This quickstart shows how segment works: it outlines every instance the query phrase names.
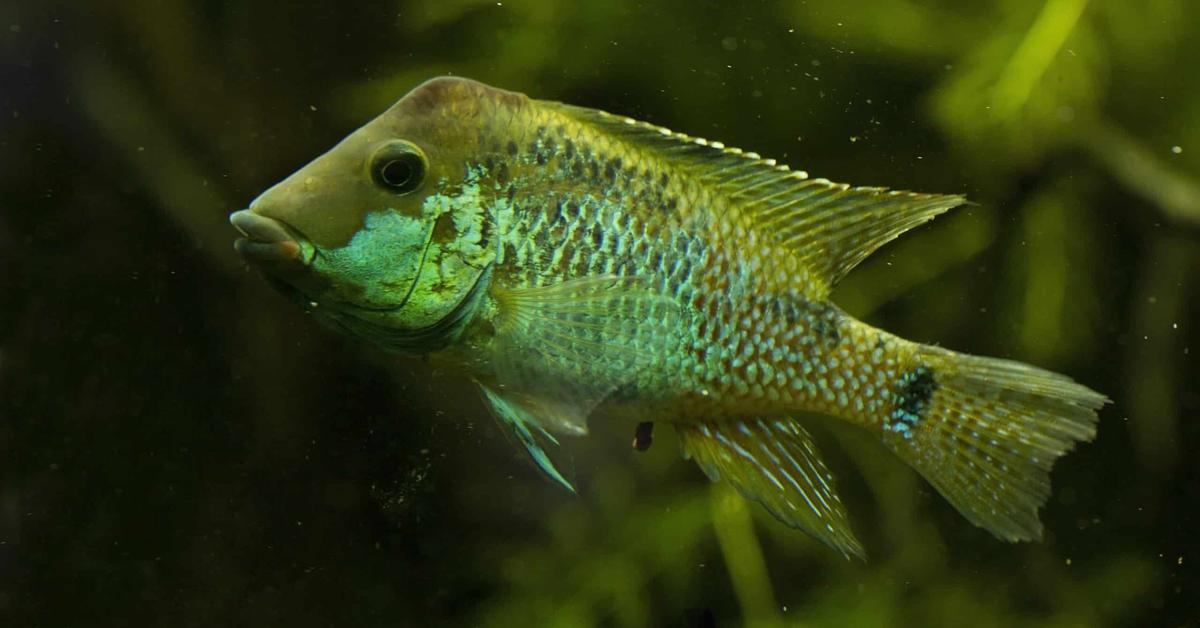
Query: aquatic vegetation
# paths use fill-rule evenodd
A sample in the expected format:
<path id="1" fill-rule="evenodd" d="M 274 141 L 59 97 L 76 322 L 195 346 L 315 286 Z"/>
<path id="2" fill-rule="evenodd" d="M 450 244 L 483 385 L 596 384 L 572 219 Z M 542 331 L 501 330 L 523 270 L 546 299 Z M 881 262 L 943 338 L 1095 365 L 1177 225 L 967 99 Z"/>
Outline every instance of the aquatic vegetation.
<path id="1" fill-rule="evenodd" d="M 0 615 L 15 625 L 523 625 L 557 619 L 564 625 L 776 625 L 1186 625 L 1193 620 L 1196 447 L 1196 295 L 1200 293 L 1200 93 L 1192 35 L 1200 7 L 1184 0 L 1020 0 L 998 3 L 806 0 L 754 3 L 569 3 L 544 0 L 422 0 L 388 3 L 247 2 L 51 2 L 0 8 L 5 66 L 0 115 L 0 403 Z M 1087 382 L 1112 397 L 1094 442 L 1056 465 L 1043 544 L 1008 545 L 971 526 L 873 439 L 831 423 L 813 431 L 871 557 L 851 563 L 742 500 L 729 500 L 679 457 L 671 430 L 658 430 L 644 454 L 630 450 L 630 431 L 597 427 L 586 447 L 567 447 L 561 468 L 574 474 L 577 497 L 539 478 L 487 416 L 483 398 L 435 366 L 418 360 L 397 364 L 318 329 L 307 315 L 265 291 L 230 248 L 226 215 L 428 77 L 447 73 L 635 117 L 759 151 L 834 180 L 964 194 L 974 201 L 882 248 L 840 283 L 832 299 L 853 316 L 917 341 L 1030 362 Z"/>
<path id="2" fill-rule="evenodd" d="M 423 82 L 383 113 L 229 217 L 241 234 L 234 247 L 276 287 L 331 328 L 400 354 L 430 355 L 478 384 L 493 412 L 548 477 L 574 491 L 552 458 L 561 438 L 585 436 L 593 420 L 636 422 L 635 449 L 646 450 L 656 421 L 676 429 L 683 452 L 714 481 L 725 481 L 776 516 L 847 556 L 864 556 L 823 459 L 799 412 L 818 412 L 866 428 L 920 473 L 969 520 L 1009 542 L 1042 538 L 1037 512 L 1049 496 L 1049 468 L 1077 441 L 1091 441 L 1104 396 L 1057 374 L 1018 362 L 966 355 L 907 341 L 854 319 L 829 301 L 829 293 L 858 264 L 891 240 L 964 202 L 965 198 L 832 183 L 739 149 L 601 111 L 535 99 L 466 79 L 443 77 Z"/>

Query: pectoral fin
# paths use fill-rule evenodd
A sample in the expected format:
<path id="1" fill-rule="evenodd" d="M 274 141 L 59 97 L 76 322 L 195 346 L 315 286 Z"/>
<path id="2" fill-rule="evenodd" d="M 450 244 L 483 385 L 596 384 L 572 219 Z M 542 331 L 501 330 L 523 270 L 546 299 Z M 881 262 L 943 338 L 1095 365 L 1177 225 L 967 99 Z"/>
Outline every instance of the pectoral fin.
<path id="1" fill-rule="evenodd" d="M 785 524 L 802 530 L 847 556 L 865 557 L 864 550 L 851 529 L 844 509 L 833 484 L 833 477 L 824 464 L 809 433 L 793 419 L 763 420 L 754 419 L 738 422 L 716 422 L 676 425 L 685 457 L 694 459 L 710 479 L 727 481 L 745 497 L 761 503 L 774 516 Z"/>
<path id="2" fill-rule="evenodd" d="M 661 292 L 652 278 L 608 275 L 572 279 L 557 284 L 520 288 L 492 288 L 497 314 L 495 318 L 496 339 L 492 346 L 496 390 L 525 392 L 548 411 L 535 411 L 553 422 L 542 426 L 555 432 L 579 433 L 587 430 L 583 420 L 604 401 L 616 393 L 632 395 L 639 389 L 661 387 L 672 370 L 664 367 L 663 356 L 679 344 L 678 336 L 683 327 L 679 302 Z M 575 423 L 556 426 L 567 418 Z"/>
<path id="3" fill-rule="evenodd" d="M 649 278 L 607 275 L 574 279 L 553 285 L 524 288 L 494 288 L 492 294 L 496 302 L 499 314 L 496 320 L 497 333 L 505 348 L 535 352 L 550 359 L 575 362 L 624 361 L 632 365 L 668 337 L 678 333 L 679 307 L 677 302 L 657 289 Z"/>

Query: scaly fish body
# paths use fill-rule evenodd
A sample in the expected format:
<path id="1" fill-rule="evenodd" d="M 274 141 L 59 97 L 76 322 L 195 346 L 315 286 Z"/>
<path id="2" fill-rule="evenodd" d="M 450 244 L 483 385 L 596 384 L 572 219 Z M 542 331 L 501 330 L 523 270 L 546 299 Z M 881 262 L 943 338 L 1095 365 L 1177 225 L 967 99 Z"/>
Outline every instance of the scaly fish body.
<path id="1" fill-rule="evenodd" d="M 740 218 L 736 207 L 710 192 L 700 177 L 655 154 L 613 141 L 601 131 L 553 108 L 527 119 L 518 116 L 493 135 L 495 139 L 477 163 L 467 166 L 469 180 L 484 181 L 492 196 L 482 206 L 503 206 L 493 227 L 498 230 L 492 282 L 498 290 L 517 291 L 551 287 L 589 278 L 626 278 L 649 295 L 637 335 L 596 333 L 594 340 L 609 345 L 589 361 L 569 359 L 539 365 L 546 352 L 536 351 L 515 367 L 539 371 L 529 376 L 559 378 L 613 389 L 636 387 L 639 395 L 621 413 L 638 412 L 654 418 L 709 420 L 725 413 L 742 418 L 749 412 L 777 412 L 782 409 L 837 410 L 848 418 L 872 421 L 875 390 L 866 390 L 870 380 L 890 377 L 883 369 L 900 358 L 895 340 L 844 315 L 825 299 L 829 289 L 782 244 L 761 238 L 755 226 Z M 495 335 L 484 331 L 464 346 L 468 355 L 490 355 Z M 636 369 L 633 381 L 621 343 L 654 359 Z M 817 181 L 817 190 L 840 190 L 839 186 Z M 865 398 L 852 395 L 862 383 Z M 486 315 L 475 325 L 487 327 Z M 646 408 L 653 399 L 662 405 Z"/>
<path id="2" fill-rule="evenodd" d="M 963 198 L 836 185 L 741 151 L 598 111 L 541 101 L 460 79 L 436 79 L 414 90 L 393 108 L 232 217 L 247 237 L 238 247 L 326 323 L 391 350 L 435 354 L 478 381 L 494 411 L 548 474 L 568 486 L 544 449 L 560 435 L 585 435 L 589 415 L 673 423 L 685 450 L 713 479 L 724 478 L 785 522 L 804 530 L 846 554 L 862 554 L 812 439 L 793 415 L 805 411 L 829 414 L 868 428 L 927 478 L 970 520 L 1011 541 L 1040 535 L 1037 510 L 1048 494 L 1049 465 L 1075 443 L 1094 436 L 1095 411 L 1106 399 L 1064 377 L 1014 362 L 972 357 L 906 341 L 851 318 L 827 299 L 836 282 L 877 247 L 962 202 Z"/>

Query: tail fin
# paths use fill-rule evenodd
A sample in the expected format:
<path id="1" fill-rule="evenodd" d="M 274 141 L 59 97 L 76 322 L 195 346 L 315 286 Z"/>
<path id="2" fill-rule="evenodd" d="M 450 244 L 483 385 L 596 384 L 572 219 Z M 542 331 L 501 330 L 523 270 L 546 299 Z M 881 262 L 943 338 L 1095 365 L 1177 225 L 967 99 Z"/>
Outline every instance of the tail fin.
<path id="1" fill-rule="evenodd" d="M 1037 512 L 1050 495 L 1049 472 L 1055 460 L 1071 449 L 1077 441 L 1091 441 L 1096 433 L 1097 409 L 1109 401 L 1106 397 L 1058 374 L 1017 362 L 964 355 L 931 346 L 917 346 L 917 358 L 919 365 L 903 377 L 894 391 L 895 406 L 884 422 L 884 440 L 899 456 L 916 469 L 971 522 L 1008 541 L 1041 539 L 1042 529 Z"/>

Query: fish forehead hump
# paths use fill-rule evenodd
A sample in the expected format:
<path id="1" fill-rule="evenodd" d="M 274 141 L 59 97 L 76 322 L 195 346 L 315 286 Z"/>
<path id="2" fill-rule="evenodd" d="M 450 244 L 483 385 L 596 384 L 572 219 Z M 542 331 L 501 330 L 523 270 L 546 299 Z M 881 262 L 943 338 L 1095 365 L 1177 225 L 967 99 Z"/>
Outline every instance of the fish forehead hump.
<path id="1" fill-rule="evenodd" d="M 413 89 L 371 123 L 380 127 L 382 134 L 424 142 L 435 148 L 447 148 L 451 145 L 466 149 L 463 143 L 479 136 L 469 131 L 489 128 L 499 118 L 510 119 L 528 106 L 531 101 L 525 94 L 499 89 L 470 79 L 454 77 L 439 77 L 427 81 Z"/>

